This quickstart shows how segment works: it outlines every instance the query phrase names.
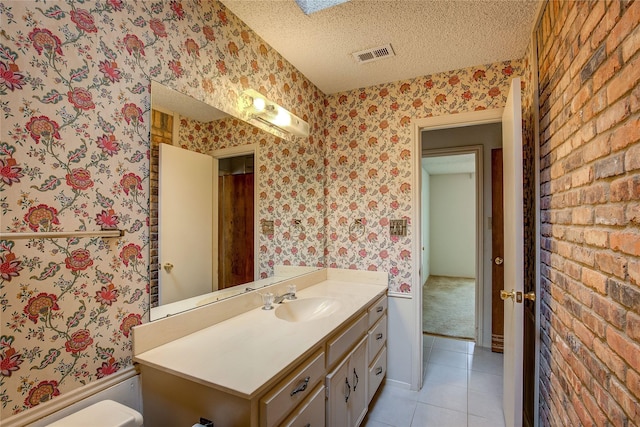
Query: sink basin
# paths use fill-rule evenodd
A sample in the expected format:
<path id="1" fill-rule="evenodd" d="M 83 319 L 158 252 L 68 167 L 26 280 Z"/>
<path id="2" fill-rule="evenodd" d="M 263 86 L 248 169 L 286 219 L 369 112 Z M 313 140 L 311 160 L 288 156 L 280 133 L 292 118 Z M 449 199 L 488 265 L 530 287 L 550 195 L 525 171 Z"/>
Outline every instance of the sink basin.
<path id="1" fill-rule="evenodd" d="M 317 297 L 311 297 L 290 301 L 286 301 L 276 307 L 275 312 L 276 317 L 289 322 L 304 322 L 323 318 L 332 314 L 340 307 L 340 303 L 337 299 Z"/>

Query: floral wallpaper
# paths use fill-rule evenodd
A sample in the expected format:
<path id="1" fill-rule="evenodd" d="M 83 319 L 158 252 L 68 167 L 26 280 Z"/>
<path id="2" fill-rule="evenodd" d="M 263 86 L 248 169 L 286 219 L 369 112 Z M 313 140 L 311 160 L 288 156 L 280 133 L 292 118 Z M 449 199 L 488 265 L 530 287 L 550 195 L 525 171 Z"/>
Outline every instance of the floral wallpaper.
<path id="1" fill-rule="evenodd" d="M 152 79 L 203 100 L 228 113 L 236 114 L 238 95 L 246 88 L 254 88 L 311 123 L 311 134 L 307 141 L 283 142 L 263 152 L 275 160 L 265 163 L 265 176 L 274 181 L 263 190 L 286 198 L 292 211 L 301 209 L 292 192 L 304 193 L 304 215 L 309 237 L 303 240 L 290 233 L 290 241 L 272 239 L 264 244 L 264 252 L 283 247 L 283 262 L 294 257 L 284 252 L 307 251 L 309 264 L 321 261 L 323 224 L 314 197 L 321 199 L 320 183 L 299 183 L 303 164 L 291 161 L 293 151 L 304 150 L 304 166 L 321 175 L 324 95 L 222 5 L 214 0 L 181 0 L 151 2 L 115 0 L 39 2 L 0 0 L 2 31 L 0 42 L 0 85 L 2 120 L 0 139 L 0 232 L 93 230 L 116 227 L 127 231 L 123 238 L 0 239 L 0 300 L 2 305 L 0 343 L 0 415 L 2 419 L 27 410 L 132 365 L 131 328 L 147 320 L 149 275 L 149 87 Z M 276 215 L 280 207 L 275 202 L 264 206 Z"/>
<path id="2" fill-rule="evenodd" d="M 267 220 L 274 220 L 274 234 L 260 234 L 259 273 L 262 278 L 273 276 L 273 265 L 295 265 L 324 267 L 324 223 L 325 207 L 323 196 L 325 178 L 322 148 L 311 146 L 301 138 L 282 139 L 236 118 L 231 118 L 204 123 L 181 116 L 178 133 L 181 147 L 206 154 L 214 150 L 251 144 L 258 144 L 256 161 L 258 181 L 259 201 L 257 223 Z"/>
<path id="3" fill-rule="evenodd" d="M 412 233 L 412 187 L 416 185 L 415 177 L 411 176 L 412 134 L 411 121 L 417 118 L 504 107 L 511 78 L 523 74 L 522 60 L 515 60 L 452 71 L 331 95 L 327 99 L 327 119 L 325 154 L 327 178 L 327 265 L 333 267 L 388 271 L 390 275 L 390 290 L 399 293 L 411 293 L 413 259 L 412 246 L 413 239 L 420 238 Z M 390 219 L 408 219 L 408 236 L 390 236 L 389 228 Z M 364 225 L 364 230 L 352 225 L 359 218 Z"/>
<path id="4" fill-rule="evenodd" d="M 126 0 L 71 0 L 48 2 L 0 0 L 0 85 L 2 124 L 0 131 L 0 232 L 93 230 L 116 227 L 127 231 L 124 238 L 0 239 L 0 368 L 0 418 L 5 419 L 131 366 L 131 327 L 147 321 L 149 300 L 149 83 L 153 79 L 240 118 L 238 100 L 242 90 L 253 88 L 310 123 L 311 135 L 304 139 L 260 138 L 261 188 L 260 217 L 276 221 L 276 234 L 262 237 L 260 250 L 275 263 L 322 264 L 326 258 L 329 266 L 389 271 L 391 291 L 411 293 L 412 227 L 406 237 L 389 237 L 389 219 L 406 218 L 412 222 L 411 119 L 503 106 L 510 78 L 523 72 L 521 61 L 491 64 L 326 96 L 218 2 L 211 0 L 134 1 Z M 231 119 L 210 141 L 220 147 L 241 144 L 253 129 Z M 352 226 L 356 219 L 362 220 L 364 228 Z"/>

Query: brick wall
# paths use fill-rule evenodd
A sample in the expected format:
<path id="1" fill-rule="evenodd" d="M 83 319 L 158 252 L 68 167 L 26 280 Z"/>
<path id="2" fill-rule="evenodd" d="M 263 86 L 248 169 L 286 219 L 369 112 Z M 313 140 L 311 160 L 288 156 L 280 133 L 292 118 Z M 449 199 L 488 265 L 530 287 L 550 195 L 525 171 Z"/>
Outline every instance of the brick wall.
<path id="1" fill-rule="evenodd" d="M 640 1 L 603 1 L 548 2 L 536 34 L 539 62 L 541 190 L 541 277 L 541 400 L 540 425 L 559 426 L 597 425 L 634 426 L 640 423 L 640 125 L 639 117 L 640 43 Z"/>

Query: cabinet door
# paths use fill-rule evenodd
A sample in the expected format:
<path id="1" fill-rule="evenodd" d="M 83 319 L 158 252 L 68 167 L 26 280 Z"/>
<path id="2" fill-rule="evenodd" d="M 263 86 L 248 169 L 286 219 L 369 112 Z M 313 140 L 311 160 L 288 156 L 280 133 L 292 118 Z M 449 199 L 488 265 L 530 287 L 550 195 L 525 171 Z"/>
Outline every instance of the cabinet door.
<path id="1" fill-rule="evenodd" d="M 326 421 L 328 426 L 338 427 L 348 426 L 348 401 L 350 397 L 351 389 L 351 385 L 348 381 L 349 363 L 349 357 L 346 357 L 326 378 L 326 386 L 328 395 L 326 409 Z"/>
<path id="2" fill-rule="evenodd" d="M 352 427 L 360 425 L 367 411 L 367 391 L 366 383 L 368 380 L 368 368 L 366 348 L 367 340 L 365 336 L 351 354 L 349 360 L 348 381 L 351 386 L 351 392 L 347 403 L 348 407 L 349 420 L 348 425 Z"/>

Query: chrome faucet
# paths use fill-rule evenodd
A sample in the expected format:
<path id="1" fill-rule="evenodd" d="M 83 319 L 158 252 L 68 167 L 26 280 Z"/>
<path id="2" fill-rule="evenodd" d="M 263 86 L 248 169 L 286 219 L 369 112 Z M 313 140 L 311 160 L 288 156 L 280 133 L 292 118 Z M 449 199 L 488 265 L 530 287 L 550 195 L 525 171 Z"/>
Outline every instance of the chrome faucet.
<path id="1" fill-rule="evenodd" d="M 290 300 L 294 300 L 297 299 L 295 292 L 287 292 L 282 295 L 278 296 L 275 297 L 274 302 L 274 303 L 279 304 L 281 304 L 282 303 L 284 299 Z"/>

